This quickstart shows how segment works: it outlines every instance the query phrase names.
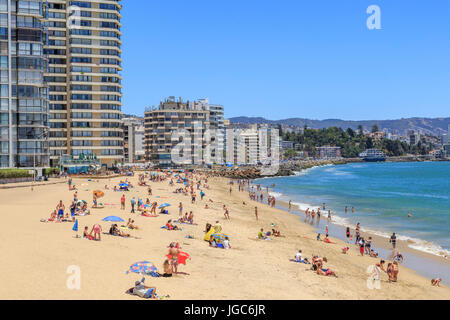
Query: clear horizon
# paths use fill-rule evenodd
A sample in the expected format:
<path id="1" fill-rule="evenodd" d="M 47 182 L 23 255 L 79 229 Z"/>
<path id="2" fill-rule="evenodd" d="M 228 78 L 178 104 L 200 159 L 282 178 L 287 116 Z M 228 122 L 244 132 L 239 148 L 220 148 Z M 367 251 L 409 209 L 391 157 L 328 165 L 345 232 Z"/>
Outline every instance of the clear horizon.
<path id="1" fill-rule="evenodd" d="M 188 3 L 179 0 L 163 1 L 122 0 L 123 10 L 123 113 L 143 115 L 145 107 L 155 105 L 168 96 L 182 97 L 187 100 L 209 97 L 212 103 L 224 105 L 226 118 L 241 116 L 260 117 L 272 120 L 292 118 L 323 119 L 339 119 L 351 121 L 400 119 L 413 117 L 440 118 L 450 117 L 450 91 L 448 85 L 450 78 L 450 21 L 450 3 L 444 0 L 411 2 L 404 0 L 395 1 L 375 0 L 334 1 L 326 0 L 319 3 L 289 0 L 278 2 L 248 0 L 243 3 L 236 0 L 223 2 L 200 0 Z M 366 23 L 369 16 L 366 12 L 369 5 L 379 5 L 381 12 L 381 30 L 368 30 Z"/>

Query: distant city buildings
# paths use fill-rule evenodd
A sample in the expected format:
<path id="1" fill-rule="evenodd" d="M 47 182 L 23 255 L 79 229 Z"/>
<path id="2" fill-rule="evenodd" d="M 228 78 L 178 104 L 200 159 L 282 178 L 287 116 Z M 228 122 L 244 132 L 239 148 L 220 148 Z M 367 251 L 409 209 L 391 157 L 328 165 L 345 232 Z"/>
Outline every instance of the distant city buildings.
<path id="1" fill-rule="evenodd" d="M 223 163 L 224 138 L 225 122 L 223 117 L 224 111 L 223 106 L 210 104 L 208 99 L 203 99 L 191 102 L 184 102 L 181 97 L 177 100 L 172 96 L 165 100 L 156 108 L 148 108 L 145 112 L 145 154 L 146 160 L 151 162 L 160 167 L 167 167 L 175 165 L 196 165 L 214 163 Z"/>
<path id="2" fill-rule="evenodd" d="M 137 117 L 131 117 L 127 118 L 122 118 L 123 123 L 124 145 L 124 162 L 130 164 L 138 162 L 145 160 L 145 153 L 144 142 L 145 134 L 144 119 Z"/>
<path id="3" fill-rule="evenodd" d="M 380 132 L 373 132 L 368 135 L 374 140 L 377 141 L 383 140 L 386 136 L 386 133 L 384 132 L 378 131 Z"/>
<path id="4" fill-rule="evenodd" d="M 419 143 L 420 139 L 420 133 L 416 132 L 412 130 L 408 131 L 409 144 L 412 145 L 417 145 Z"/>
<path id="5" fill-rule="evenodd" d="M 281 143 L 281 147 L 283 151 L 290 150 L 294 150 L 294 142 L 290 141 L 282 141 Z"/>
<path id="6" fill-rule="evenodd" d="M 244 129 L 231 129 L 226 131 L 226 162 L 238 165 L 264 165 L 279 160 L 280 143 L 278 130 L 271 128 L 266 125 L 256 126 L 258 125 L 252 125 L 248 128 Z"/>
<path id="7" fill-rule="evenodd" d="M 443 142 L 443 150 L 442 148 L 443 157 L 450 157 L 450 123 L 448 126 L 448 131 L 446 137 Z"/>
<path id="8" fill-rule="evenodd" d="M 321 160 L 337 160 L 342 158 L 341 153 L 341 149 L 340 147 L 328 146 L 323 146 L 321 147 L 316 147 L 316 150 L 317 158 Z"/>

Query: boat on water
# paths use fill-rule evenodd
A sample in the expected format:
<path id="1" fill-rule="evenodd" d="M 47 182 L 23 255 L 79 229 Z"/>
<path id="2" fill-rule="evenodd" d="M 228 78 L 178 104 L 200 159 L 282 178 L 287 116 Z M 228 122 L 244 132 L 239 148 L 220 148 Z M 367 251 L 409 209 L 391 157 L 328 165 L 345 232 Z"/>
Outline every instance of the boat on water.
<path id="1" fill-rule="evenodd" d="M 386 154 L 383 152 L 377 149 L 367 149 L 359 155 L 359 157 L 368 162 L 379 162 L 386 161 Z"/>

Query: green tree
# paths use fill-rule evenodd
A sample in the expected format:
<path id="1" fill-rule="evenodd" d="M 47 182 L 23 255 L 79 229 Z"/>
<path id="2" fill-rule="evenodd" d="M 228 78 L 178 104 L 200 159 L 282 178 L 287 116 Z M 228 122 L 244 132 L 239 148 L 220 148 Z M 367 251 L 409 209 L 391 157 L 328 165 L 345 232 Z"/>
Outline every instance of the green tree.
<path id="1" fill-rule="evenodd" d="M 372 128 L 372 133 L 379 132 L 379 128 L 377 124 L 374 124 Z"/>

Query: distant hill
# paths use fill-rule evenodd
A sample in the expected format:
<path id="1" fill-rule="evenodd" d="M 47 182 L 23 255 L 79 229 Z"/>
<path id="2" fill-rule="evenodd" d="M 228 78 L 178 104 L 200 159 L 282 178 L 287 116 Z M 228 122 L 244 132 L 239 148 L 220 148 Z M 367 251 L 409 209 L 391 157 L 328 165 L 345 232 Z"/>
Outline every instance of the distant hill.
<path id="1" fill-rule="evenodd" d="M 234 117 L 229 119 L 231 124 L 256 124 L 289 125 L 302 127 L 306 125 L 310 128 L 317 129 L 332 127 L 339 127 L 343 129 L 351 128 L 356 131 L 360 124 L 367 130 L 371 130 L 373 124 L 377 124 L 380 130 L 386 129 L 399 131 L 397 132 L 402 133 L 408 130 L 414 130 L 435 135 L 441 135 L 447 132 L 450 122 L 450 118 L 412 118 L 393 120 L 372 120 L 352 121 L 336 119 L 314 120 L 299 118 L 292 118 L 280 120 L 269 120 L 259 117 Z"/>

